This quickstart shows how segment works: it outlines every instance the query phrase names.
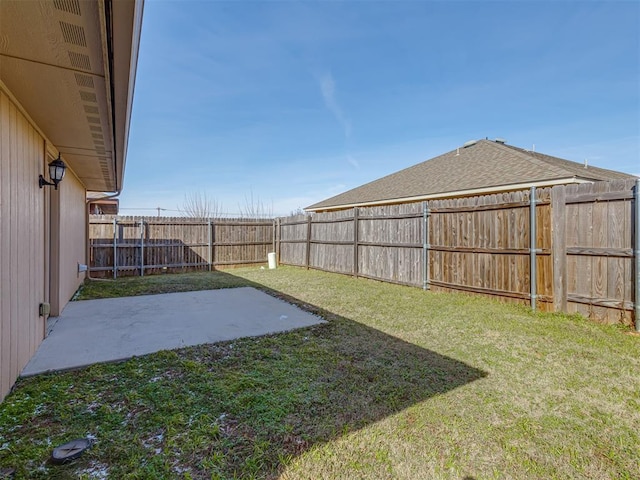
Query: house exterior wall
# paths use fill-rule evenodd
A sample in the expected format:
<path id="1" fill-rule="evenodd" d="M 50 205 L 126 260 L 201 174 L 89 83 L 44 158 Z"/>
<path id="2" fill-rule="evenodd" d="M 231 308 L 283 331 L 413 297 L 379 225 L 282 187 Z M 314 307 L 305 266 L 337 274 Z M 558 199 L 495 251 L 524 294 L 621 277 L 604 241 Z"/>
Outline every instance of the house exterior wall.
<path id="1" fill-rule="evenodd" d="M 78 264 L 86 264 L 86 233 L 87 217 L 85 200 L 86 192 L 84 187 L 73 173 L 68 171 L 59 187 L 59 255 L 52 257 L 52 262 L 58 260 L 59 284 L 58 301 L 59 311 L 51 313 L 59 314 L 85 279 L 86 273 L 78 273 Z"/>
<path id="2" fill-rule="evenodd" d="M 39 304 L 48 300 L 46 290 L 48 270 L 46 263 L 46 243 L 47 189 L 40 189 L 38 185 L 38 174 L 45 173 L 45 140 L 0 85 L 0 400 L 6 395 L 21 371 L 35 352 L 44 337 L 45 329 L 45 319 L 39 316 Z"/>

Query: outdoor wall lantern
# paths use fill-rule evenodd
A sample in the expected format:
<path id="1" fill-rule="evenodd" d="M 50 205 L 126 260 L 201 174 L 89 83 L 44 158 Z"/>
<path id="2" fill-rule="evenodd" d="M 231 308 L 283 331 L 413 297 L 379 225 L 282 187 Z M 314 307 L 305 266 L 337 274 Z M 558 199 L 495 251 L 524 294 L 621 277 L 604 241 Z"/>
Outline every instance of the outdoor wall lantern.
<path id="1" fill-rule="evenodd" d="M 39 176 L 39 185 L 41 189 L 45 185 L 53 186 L 57 191 L 58 185 L 63 178 L 66 170 L 66 165 L 61 159 L 59 154 L 57 159 L 52 161 L 48 166 L 51 182 L 46 181 L 41 173 Z"/>

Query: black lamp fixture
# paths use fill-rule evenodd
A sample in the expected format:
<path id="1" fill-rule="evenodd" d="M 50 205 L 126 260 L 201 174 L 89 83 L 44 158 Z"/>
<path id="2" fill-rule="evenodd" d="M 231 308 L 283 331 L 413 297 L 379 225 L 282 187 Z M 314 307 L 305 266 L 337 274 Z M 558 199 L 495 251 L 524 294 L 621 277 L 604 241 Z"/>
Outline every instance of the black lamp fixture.
<path id="1" fill-rule="evenodd" d="M 40 173 L 39 178 L 39 185 L 41 189 L 45 185 L 53 186 L 57 191 L 58 185 L 63 178 L 66 170 L 66 165 L 61 159 L 59 154 L 57 159 L 52 161 L 48 166 L 50 179 L 53 180 L 50 182 L 46 181 Z"/>

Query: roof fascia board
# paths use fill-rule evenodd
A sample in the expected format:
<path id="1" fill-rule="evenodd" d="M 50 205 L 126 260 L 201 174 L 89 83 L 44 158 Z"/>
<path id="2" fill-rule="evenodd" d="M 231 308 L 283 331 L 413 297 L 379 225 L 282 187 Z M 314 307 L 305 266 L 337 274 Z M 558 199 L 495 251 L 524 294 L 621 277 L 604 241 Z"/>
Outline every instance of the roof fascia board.
<path id="1" fill-rule="evenodd" d="M 593 183 L 593 180 L 576 177 L 570 177 L 561 179 L 497 186 L 449 192 L 384 200 L 355 203 L 313 208 L 305 208 L 304 210 L 308 212 L 312 212 L 338 210 L 357 207 L 361 207 L 387 205 L 416 202 L 420 201 L 458 197 L 463 197 L 517 190 L 521 190 L 533 187 L 546 187 L 567 184 Z"/>
<path id="2" fill-rule="evenodd" d="M 110 0 L 102 0 L 98 2 L 98 6 L 100 25 L 99 24 L 101 41 L 105 83 L 105 93 L 107 100 L 108 116 L 109 128 L 112 136 L 111 161 L 113 166 L 113 170 L 115 185 L 117 190 L 118 180 L 116 162 L 117 155 L 116 150 L 115 130 L 113 122 L 114 115 L 113 114 L 114 110 L 111 83 L 112 85 L 112 77 L 108 37 L 109 35 L 109 28 L 105 2 Z"/>

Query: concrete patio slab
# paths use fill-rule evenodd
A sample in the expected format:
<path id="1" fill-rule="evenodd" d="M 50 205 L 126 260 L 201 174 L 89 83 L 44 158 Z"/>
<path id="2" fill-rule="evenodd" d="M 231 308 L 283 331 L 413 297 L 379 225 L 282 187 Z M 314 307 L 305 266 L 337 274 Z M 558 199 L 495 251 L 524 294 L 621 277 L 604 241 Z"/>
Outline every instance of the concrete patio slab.
<path id="1" fill-rule="evenodd" d="M 164 350 L 279 332 L 324 323 L 322 319 L 254 288 L 238 288 L 70 302 L 21 375 L 28 376 L 44 372 L 77 368 L 95 363 L 114 361 Z"/>

